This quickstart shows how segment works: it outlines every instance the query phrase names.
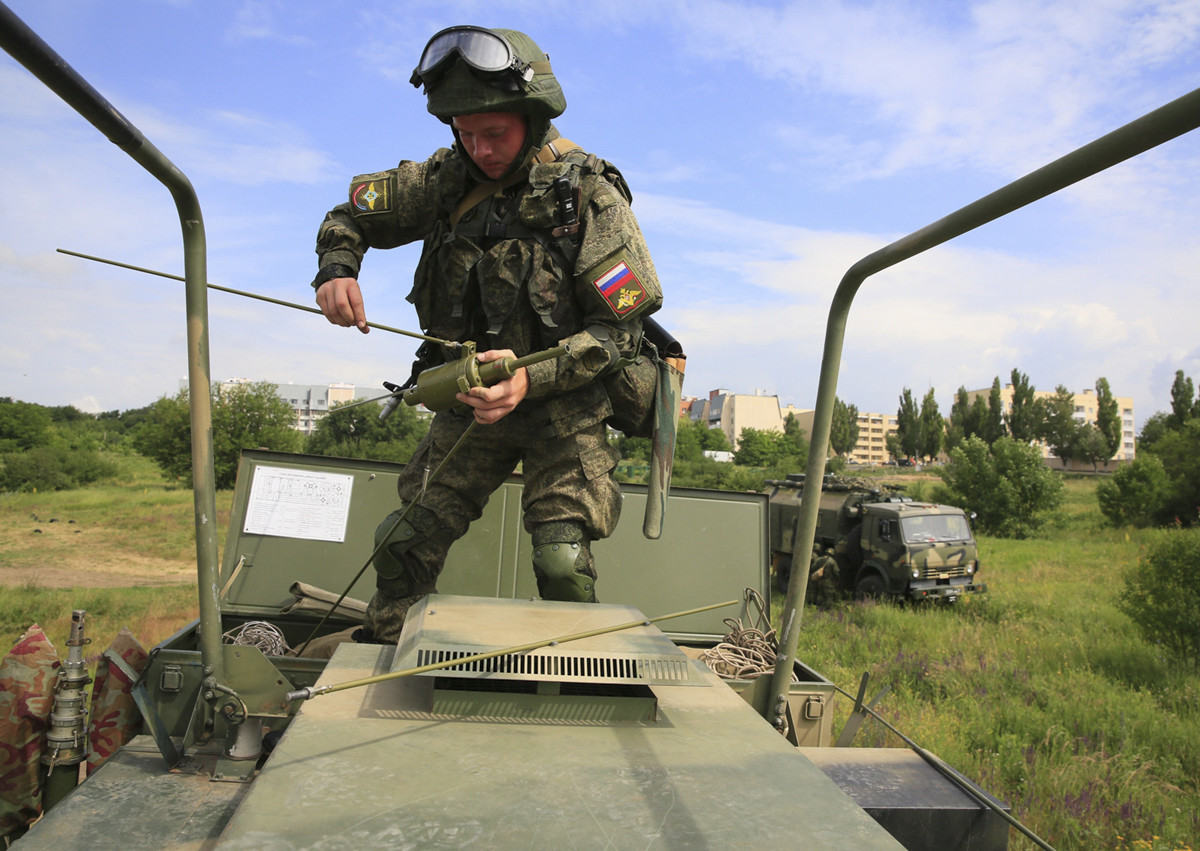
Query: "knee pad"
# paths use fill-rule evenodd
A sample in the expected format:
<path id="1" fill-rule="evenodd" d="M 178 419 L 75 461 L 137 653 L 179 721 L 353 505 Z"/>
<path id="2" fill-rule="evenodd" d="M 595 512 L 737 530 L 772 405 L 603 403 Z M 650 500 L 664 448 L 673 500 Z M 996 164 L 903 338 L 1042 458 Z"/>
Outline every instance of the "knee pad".
<path id="1" fill-rule="evenodd" d="M 535 534 L 533 563 L 540 596 L 548 600 L 582 602 L 596 602 L 595 587 L 595 572 L 588 539 L 581 531 L 556 529 L 559 534 L 548 536 L 568 539 L 538 542 L 542 535 Z"/>
<path id="2" fill-rule="evenodd" d="M 413 505 L 397 526 L 397 521 L 405 511 L 405 507 L 392 512 L 380 523 L 375 532 L 375 545 L 378 549 L 373 558 L 372 563 L 378 575 L 378 582 L 393 584 L 412 572 L 407 563 L 406 555 L 416 545 L 431 538 L 439 528 L 436 514 L 421 505 Z M 417 591 L 393 586 L 390 590 L 396 597 Z M 386 535 L 388 544 L 379 547 Z"/>

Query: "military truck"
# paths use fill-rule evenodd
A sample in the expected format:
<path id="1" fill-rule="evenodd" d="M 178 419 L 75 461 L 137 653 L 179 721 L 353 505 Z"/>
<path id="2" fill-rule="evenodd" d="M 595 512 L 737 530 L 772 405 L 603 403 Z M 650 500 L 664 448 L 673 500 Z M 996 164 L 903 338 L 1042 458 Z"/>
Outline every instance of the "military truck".
<path id="1" fill-rule="evenodd" d="M 962 594 L 986 592 L 986 584 L 976 581 L 980 566 L 977 547 L 967 514 L 958 507 L 914 501 L 897 488 L 882 486 L 860 478 L 826 476 L 822 481 L 815 539 L 809 565 L 809 591 L 813 598 L 826 599 L 851 594 L 867 597 L 956 602 Z M 794 566 L 795 534 L 801 499 L 804 493 L 804 474 L 796 474 L 784 480 L 771 480 L 769 493 L 772 564 L 776 587 L 785 592 Z"/>

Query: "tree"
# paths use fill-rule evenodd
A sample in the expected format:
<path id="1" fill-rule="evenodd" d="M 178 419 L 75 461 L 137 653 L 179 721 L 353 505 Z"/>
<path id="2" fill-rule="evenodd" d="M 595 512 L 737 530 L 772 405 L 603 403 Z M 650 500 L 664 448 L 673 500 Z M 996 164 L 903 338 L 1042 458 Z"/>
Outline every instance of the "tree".
<path id="1" fill-rule="evenodd" d="M 778 440 L 774 436 L 773 432 L 748 427 L 740 430 L 738 447 L 734 454 L 734 463 L 742 466 L 759 467 L 773 466 L 779 454 Z"/>
<path id="2" fill-rule="evenodd" d="M 1104 438 L 1107 451 L 1102 460 L 1111 459 L 1121 447 L 1123 432 L 1122 422 L 1118 404 L 1112 394 L 1107 378 L 1099 377 L 1095 386 L 1097 401 L 1096 428 Z"/>
<path id="3" fill-rule="evenodd" d="M 944 434 L 944 421 L 940 414 L 934 391 L 932 387 L 923 398 L 920 409 L 921 433 L 922 437 L 919 453 L 920 457 L 930 459 L 936 459 L 941 450 Z"/>
<path id="4" fill-rule="evenodd" d="M 1166 413 L 1159 411 L 1150 416 L 1143 424 L 1142 430 L 1138 437 L 1138 451 L 1152 451 L 1157 442 L 1170 431 L 1169 422 L 1169 417 Z"/>
<path id="5" fill-rule="evenodd" d="M 976 524 L 980 531 L 1002 537 L 1027 537 L 1036 532 L 1044 521 L 1044 515 L 1061 503 L 1063 487 L 1058 477 L 1044 466 L 1039 448 L 1004 436 L 990 446 L 979 436 L 973 436 L 951 452 L 949 463 L 938 472 L 945 484 L 935 489 L 934 499 L 977 513 Z"/>
<path id="6" fill-rule="evenodd" d="M 1118 469 L 1110 476 L 1097 483 L 1097 500 L 1102 513 L 1115 526 L 1147 527 L 1163 522 L 1161 514 L 1170 490 L 1170 482 L 1162 462 L 1157 456 L 1147 453 L 1139 453 L 1133 462 Z"/>
<path id="7" fill-rule="evenodd" d="M 1125 586 L 1117 601 L 1118 608 L 1132 619 L 1135 627 L 1146 641 L 1164 646 L 1181 660 L 1200 671 L 1200 572 L 1195 568 L 1200 561 L 1200 531 L 1187 530 L 1169 533 L 1138 565 L 1125 573 Z"/>
<path id="8" fill-rule="evenodd" d="M 242 449 L 258 447 L 283 451 L 297 451 L 303 441 L 300 433 L 291 427 L 295 417 L 291 407 L 277 395 L 276 386 L 267 381 L 233 387 L 220 394 L 214 386 L 211 404 L 215 485 L 218 489 L 228 489 L 235 484 L 237 467 Z M 163 397 L 151 406 L 150 412 L 140 427 L 134 441 L 137 451 L 157 462 L 167 478 L 176 479 L 190 486 L 192 481 L 191 452 L 191 429 L 188 391 L 184 388 L 173 398 Z"/>
<path id="9" fill-rule="evenodd" d="M 1113 454 L 1109 449 L 1108 439 L 1095 425 L 1081 423 L 1079 429 L 1076 433 L 1074 444 L 1071 449 L 1071 455 L 1085 464 L 1091 464 L 1095 473 L 1098 469 L 1099 463 L 1109 460 Z"/>
<path id="10" fill-rule="evenodd" d="M 52 431 L 51 416 L 45 408 L 36 404 L 19 401 L 15 401 L 10 397 L 2 397 L 0 401 L 0 452 L 9 452 L 22 451 L 46 445 L 50 442 Z"/>
<path id="11" fill-rule="evenodd" d="M 923 439 L 921 431 L 922 424 L 918 408 L 910 389 L 905 387 L 900 397 L 900 406 L 897 412 L 897 440 L 904 457 L 915 457 L 919 454 Z"/>
<path id="12" fill-rule="evenodd" d="M 1036 404 L 1036 390 L 1030 383 L 1028 376 L 1013 368 L 1011 375 L 1011 382 L 1013 389 L 1010 409 L 1005 416 L 1005 424 L 1010 436 L 1020 442 L 1031 443 L 1036 440 L 1039 430 L 1039 408 Z"/>
<path id="13" fill-rule="evenodd" d="M 956 393 L 946 428 L 944 446 L 947 452 L 961 445 L 963 441 L 977 432 L 973 422 L 970 404 L 965 386 L 960 386 Z"/>
<path id="14" fill-rule="evenodd" d="M 1174 428 L 1180 428 L 1186 422 L 1193 417 L 1195 406 L 1195 389 L 1191 378 L 1186 378 L 1183 370 L 1177 370 L 1171 390 L 1171 405 L 1172 411 L 1169 417 L 1169 425 Z"/>
<path id="15" fill-rule="evenodd" d="M 347 407 L 347 403 L 334 406 L 317 424 L 306 443 L 306 451 L 316 454 L 379 460 L 407 461 L 428 429 L 428 421 L 422 418 L 408 405 L 399 405 L 386 420 L 380 420 L 381 405 L 377 403 Z"/>
<path id="16" fill-rule="evenodd" d="M 1192 418 L 1181 428 L 1168 431 L 1154 446 L 1153 452 L 1161 460 L 1170 482 L 1168 495 L 1161 509 L 1161 516 L 1168 522 L 1190 527 L 1200 522 L 1200 418 Z"/>
<path id="17" fill-rule="evenodd" d="M 856 405 L 847 405 L 839 398 L 835 396 L 831 422 L 830 439 L 830 445 L 836 456 L 844 456 L 853 450 L 857 444 L 859 434 L 858 411 Z"/>
<path id="18" fill-rule="evenodd" d="M 979 434 L 989 445 L 993 443 L 1006 433 L 1003 418 L 1003 399 L 1000 381 L 997 375 L 994 379 L 989 393 L 986 407 L 981 408 L 980 418 L 978 424 Z M 977 402 L 983 398 L 977 397 Z"/>
<path id="19" fill-rule="evenodd" d="M 1063 385 L 1058 385 L 1053 396 L 1039 400 L 1041 412 L 1041 429 L 1039 437 L 1045 441 L 1054 455 L 1060 458 L 1065 465 L 1072 459 L 1078 457 L 1077 452 L 1081 423 L 1074 417 L 1075 409 L 1074 394 Z"/>
<path id="20" fill-rule="evenodd" d="M 716 428 L 710 428 L 697 425 L 697 435 L 699 439 L 702 451 L 723 451 L 732 452 L 733 448 L 723 430 Z"/>

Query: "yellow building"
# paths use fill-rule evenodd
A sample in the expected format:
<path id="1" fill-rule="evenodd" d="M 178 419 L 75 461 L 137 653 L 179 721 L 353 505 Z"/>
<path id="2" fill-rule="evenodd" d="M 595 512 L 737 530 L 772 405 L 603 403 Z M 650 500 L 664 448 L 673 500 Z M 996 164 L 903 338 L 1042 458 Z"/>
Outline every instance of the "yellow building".
<path id="1" fill-rule="evenodd" d="M 1121 444 L 1109 463 L 1131 462 L 1135 457 L 1135 427 L 1134 404 L 1132 397 L 1113 396 L 1117 404 L 1122 426 L 1122 437 Z M 1094 424 L 1097 416 L 1097 397 L 1094 389 L 1089 388 L 1080 393 L 1074 395 L 1074 418 L 1080 422 Z M 1011 383 L 1001 388 L 1001 397 L 1003 404 L 1003 411 L 1006 416 L 1011 412 L 1014 389 Z M 972 404 L 977 397 L 982 397 L 986 403 L 991 393 L 991 387 L 967 392 L 968 402 Z M 1042 443 L 1041 447 L 1044 458 L 1048 461 L 1058 462 L 1048 446 Z M 1034 391 L 1035 399 L 1044 399 L 1054 396 L 1054 392 L 1042 391 Z"/>
<path id="2" fill-rule="evenodd" d="M 880 465 L 892 459 L 887 447 L 887 436 L 898 431 L 897 419 L 894 414 L 870 413 L 860 413 L 857 418 L 859 431 L 855 447 L 846 457 L 850 463 L 865 465 Z M 796 416 L 808 439 L 811 440 L 814 410 L 796 411 Z"/>
<path id="3" fill-rule="evenodd" d="M 777 395 L 769 395 L 761 389 L 752 395 L 746 394 L 736 394 L 724 389 L 711 390 L 707 399 L 694 399 L 687 412 L 692 421 L 702 423 L 709 428 L 716 428 L 722 430 L 732 446 L 736 449 L 743 429 L 752 428 L 762 431 L 782 432 L 784 415 L 781 411 Z M 789 405 L 789 410 L 796 410 Z"/>

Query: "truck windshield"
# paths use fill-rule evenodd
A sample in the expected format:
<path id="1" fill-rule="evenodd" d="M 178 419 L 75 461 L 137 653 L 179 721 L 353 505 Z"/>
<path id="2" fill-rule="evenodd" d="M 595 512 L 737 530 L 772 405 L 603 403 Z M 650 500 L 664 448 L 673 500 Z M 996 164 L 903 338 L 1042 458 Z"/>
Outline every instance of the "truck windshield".
<path id="1" fill-rule="evenodd" d="M 901 525 L 904 541 L 910 544 L 914 543 L 965 540 L 970 538 L 970 531 L 965 516 L 946 514 L 944 515 L 930 515 L 901 518 Z"/>

